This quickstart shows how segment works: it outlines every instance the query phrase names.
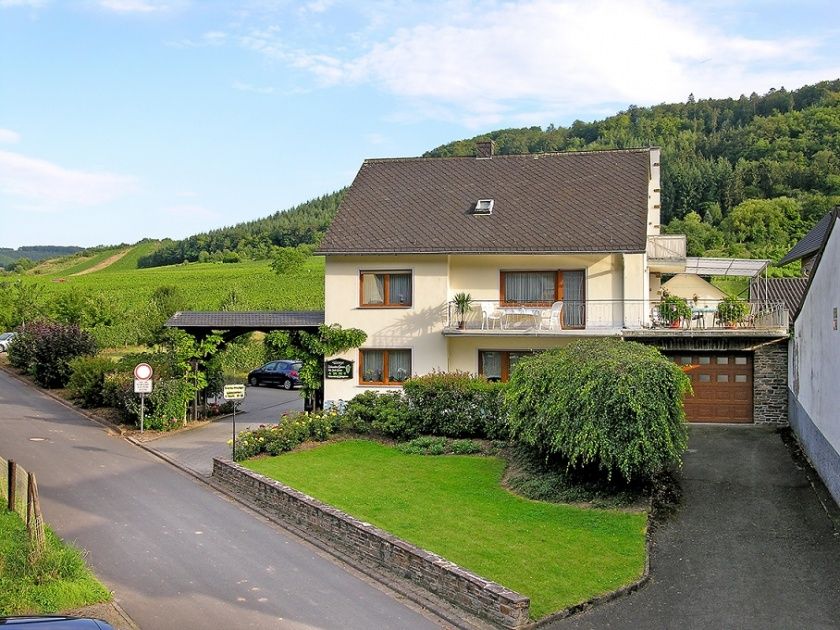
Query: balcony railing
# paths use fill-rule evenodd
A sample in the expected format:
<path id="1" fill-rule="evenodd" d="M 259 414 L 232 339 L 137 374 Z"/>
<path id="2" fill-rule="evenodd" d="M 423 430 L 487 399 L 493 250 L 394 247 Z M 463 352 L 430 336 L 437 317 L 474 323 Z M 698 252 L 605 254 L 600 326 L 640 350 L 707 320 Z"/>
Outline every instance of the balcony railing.
<path id="1" fill-rule="evenodd" d="M 647 241 L 647 255 L 649 260 L 658 261 L 685 261 L 687 249 L 686 248 L 686 235 L 650 235 Z"/>
<path id="2" fill-rule="evenodd" d="M 474 300 L 466 313 L 460 314 L 454 302 L 448 302 L 445 325 L 447 332 L 466 331 L 493 334 L 517 333 L 546 334 L 573 334 L 580 331 L 665 330 L 786 330 L 788 326 L 788 312 L 782 303 L 746 302 L 743 314 L 730 321 L 722 318 L 718 308 L 719 302 L 714 300 L 690 302 L 679 313 L 671 303 L 643 300 L 602 300 L 568 301 L 558 304 L 501 304 L 497 301 Z"/>

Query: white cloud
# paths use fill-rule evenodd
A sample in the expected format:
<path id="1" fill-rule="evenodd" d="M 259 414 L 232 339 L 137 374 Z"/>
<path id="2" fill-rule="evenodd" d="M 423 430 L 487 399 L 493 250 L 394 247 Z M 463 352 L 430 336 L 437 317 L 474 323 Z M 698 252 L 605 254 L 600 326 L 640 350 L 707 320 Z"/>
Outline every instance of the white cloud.
<path id="1" fill-rule="evenodd" d="M 0 8 L 27 7 L 34 8 L 38 8 L 46 4 L 46 0 L 0 0 Z"/>
<path id="2" fill-rule="evenodd" d="M 265 87 L 255 86 L 251 84 L 238 81 L 236 81 L 232 84 L 232 88 L 240 91 L 256 93 L 261 94 L 271 94 L 276 90 L 272 87 Z"/>
<path id="3" fill-rule="evenodd" d="M 145 14 L 170 11 L 173 7 L 171 2 L 156 0 L 99 0 L 99 6 L 104 9 L 119 13 L 136 13 Z"/>
<path id="4" fill-rule="evenodd" d="M 68 169 L 44 160 L 29 157 L 13 152 L 0 151 L 0 193 L 27 203 L 33 209 L 46 211 L 70 208 L 93 206 L 109 202 L 133 192 L 136 186 L 136 178 L 104 172 L 93 172 Z"/>
<path id="5" fill-rule="evenodd" d="M 19 133 L 11 130 L 0 128 L 0 143 L 8 143 L 13 144 L 19 142 L 21 137 Z"/>
<path id="6" fill-rule="evenodd" d="M 298 49 L 284 40 L 276 27 L 253 31 L 240 44 L 313 75 L 321 85 L 366 84 L 403 98 L 407 105 L 404 115 L 455 120 L 476 126 L 496 123 L 525 109 L 555 114 L 572 113 L 607 103 L 645 104 L 683 100 L 691 92 L 698 98 L 731 96 L 783 86 L 793 87 L 840 74 L 840 64 L 809 64 L 821 43 L 817 38 L 759 39 L 729 34 L 716 25 L 715 16 L 679 5 L 675 0 L 534 0 L 496 4 L 459 2 L 451 14 L 399 29 L 353 56 L 337 48 L 315 51 Z"/>

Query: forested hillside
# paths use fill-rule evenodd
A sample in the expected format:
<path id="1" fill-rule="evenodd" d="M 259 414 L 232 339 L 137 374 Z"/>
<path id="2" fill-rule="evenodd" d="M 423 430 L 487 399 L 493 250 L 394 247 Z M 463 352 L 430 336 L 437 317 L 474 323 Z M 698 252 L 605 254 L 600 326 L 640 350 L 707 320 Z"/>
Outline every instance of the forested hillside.
<path id="1" fill-rule="evenodd" d="M 738 99 L 696 100 L 690 95 L 686 103 L 665 104 L 644 108 L 632 106 L 614 116 L 592 123 L 576 121 L 569 127 L 505 129 L 444 145 L 426 153 L 427 157 L 473 155 L 476 139 L 492 138 L 498 154 L 507 154 L 636 147 L 654 145 L 662 147 L 662 220 L 667 232 L 688 234 L 689 255 L 747 256 L 778 259 L 829 209 L 840 202 L 840 81 L 834 79 L 790 92 L 782 89 Z"/>
<path id="2" fill-rule="evenodd" d="M 271 258 L 278 247 L 293 247 L 298 245 L 317 244 L 334 216 L 344 194 L 344 189 L 306 202 L 285 211 L 279 211 L 266 218 L 243 223 L 195 235 L 179 241 L 165 240 L 158 249 L 138 261 L 138 267 L 151 267 L 176 264 L 186 261 L 193 262 L 211 262 L 215 261 L 236 262 L 242 259 L 253 259 L 258 260 Z"/>

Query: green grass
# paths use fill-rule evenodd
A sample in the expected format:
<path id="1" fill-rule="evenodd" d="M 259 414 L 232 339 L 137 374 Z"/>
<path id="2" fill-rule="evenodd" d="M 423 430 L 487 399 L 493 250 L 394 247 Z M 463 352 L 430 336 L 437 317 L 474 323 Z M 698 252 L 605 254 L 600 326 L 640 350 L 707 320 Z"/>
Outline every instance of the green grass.
<path id="1" fill-rule="evenodd" d="M 351 440 L 322 445 L 314 449 L 244 462 L 250 469 L 281 481 L 481 575 L 531 597 L 531 616 L 535 619 L 615 589 L 640 577 L 644 567 L 646 514 L 592 509 L 527 500 L 503 489 L 500 484 L 505 462 L 497 457 L 404 455 L 394 448 L 368 441 Z"/>
<path id="2" fill-rule="evenodd" d="M 119 271 L 129 271 L 137 269 L 137 264 L 140 258 L 149 254 L 158 249 L 161 245 L 159 241 L 149 241 L 144 243 L 140 243 L 134 246 L 119 260 L 115 262 L 107 268 L 110 272 Z"/>
<path id="3" fill-rule="evenodd" d="M 63 543 L 48 528 L 46 533 L 47 547 L 41 559 L 33 566 L 27 566 L 28 540 L 24 524 L 16 514 L 3 509 L 0 513 L 0 615 L 43 614 L 59 612 L 111 600 L 111 594 L 87 568 L 79 551 Z"/>

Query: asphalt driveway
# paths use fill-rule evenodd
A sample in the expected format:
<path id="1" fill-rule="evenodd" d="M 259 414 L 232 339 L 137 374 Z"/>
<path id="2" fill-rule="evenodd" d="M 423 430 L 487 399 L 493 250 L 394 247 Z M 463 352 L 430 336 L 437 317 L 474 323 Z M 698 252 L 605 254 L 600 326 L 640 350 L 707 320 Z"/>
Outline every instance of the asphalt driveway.
<path id="1" fill-rule="evenodd" d="M 654 534 L 651 561 L 651 580 L 640 591 L 551 626 L 555 628 L 660 628 L 701 629 L 840 628 L 840 539 L 802 467 L 796 463 L 776 430 L 760 426 L 692 426 L 689 450 L 682 475 L 683 501 L 678 513 Z"/>

